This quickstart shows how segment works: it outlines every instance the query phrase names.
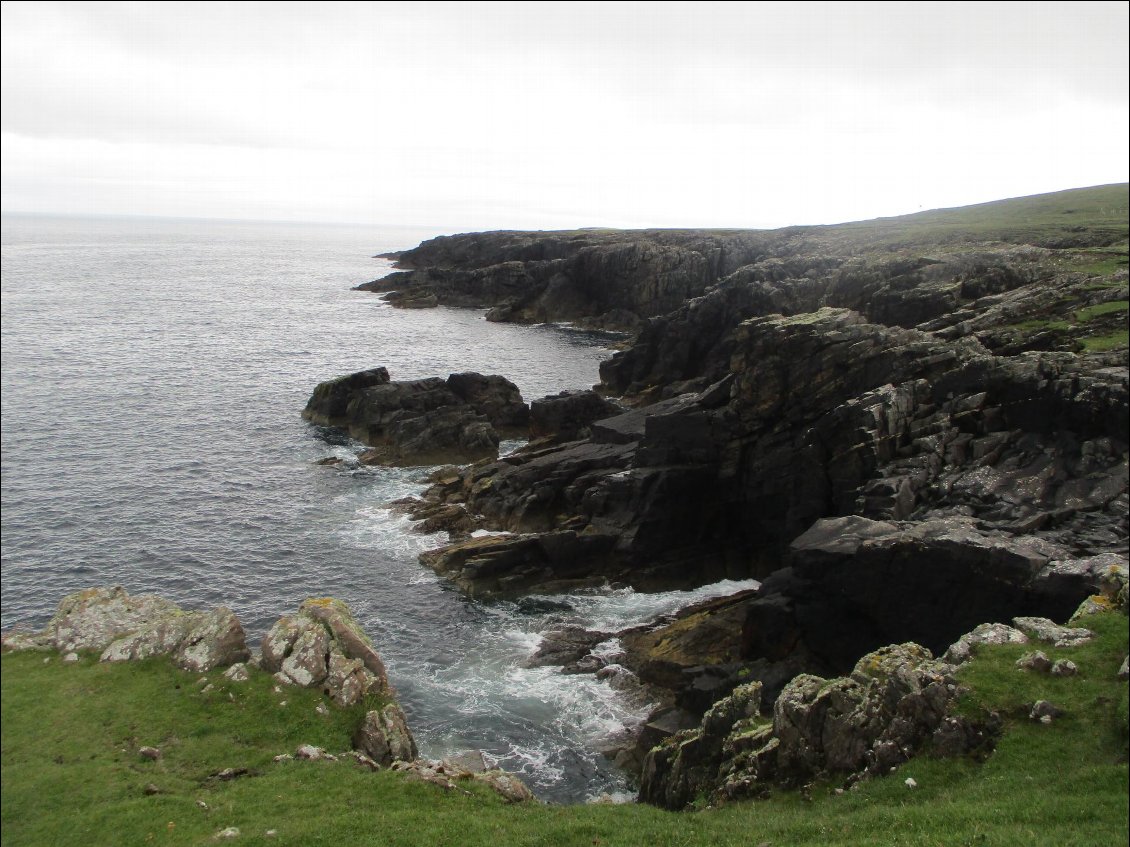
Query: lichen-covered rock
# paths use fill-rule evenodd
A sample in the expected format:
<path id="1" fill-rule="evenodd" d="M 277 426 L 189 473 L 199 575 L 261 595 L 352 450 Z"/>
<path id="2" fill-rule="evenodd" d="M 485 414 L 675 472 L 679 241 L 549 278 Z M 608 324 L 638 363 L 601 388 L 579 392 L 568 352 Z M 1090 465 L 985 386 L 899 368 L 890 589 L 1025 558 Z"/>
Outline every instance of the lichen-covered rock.
<path id="1" fill-rule="evenodd" d="M 123 661 L 143 659 L 155 655 L 170 654 L 177 665 L 186 670 L 201 672 L 247 660 L 250 656 L 242 627 L 233 613 L 224 606 L 209 612 L 175 612 L 147 624 L 140 629 L 114 641 L 101 654 L 101 661 Z"/>
<path id="2" fill-rule="evenodd" d="M 1052 676 L 1067 677 L 1078 675 L 1078 668 L 1072 660 L 1064 659 L 1058 659 L 1051 667 L 1050 672 Z"/>
<path id="3" fill-rule="evenodd" d="M 153 595 L 130 595 L 120 586 L 106 588 L 91 588 L 68 595 L 60 603 L 58 610 L 48 623 L 44 632 L 50 645 L 61 652 L 84 650 L 103 650 L 113 641 L 149 625 L 165 620 L 181 611 L 179 606 L 169 600 Z"/>
<path id="4" fill-rule="evenodd" d="M 227 669 L 223 675 L 225 679 L 235 682 L 247 682 L 250 678 L 250 674 L 247 665 L 242 662 L 238 662 Z"/>
<path id="5" fill-rule="evenodd" d="M 406 716 L 397 704 L 388 704 L 383 709 L 369 711 L 354 734 L 353 739 L 354 747 L 367 755 L 379 764 L 386 767 L 397 761 L 413 761 L 418 755 L 416 744 L 407 725 Z"/>
<path id="6" fill-rule="evenodd" d="M 946 662 L 955 665 L 961 664 L 972 658 L 974 648 L 978 645 L 985 644 L 1021 644 L 1028 643 L 1028 636 L 1016 628 L 997 623 L 980 624 L 970 632 L 964 635 L 948 648 L 942 658 Z"/>
<path id="7" fill-rule="evenodd" d="M 33 636 L 5 637 L 4 646 L 9 649 L 52 648 L 69 655 L 78 650 L 101 650 L 101 661 L 128 661 L 158 655 L 170 655 L 175 663 L 183 669 L 200 672 L 246 660 L 250 657 L 242 627 L 233 612 L 223 606 L 207 612 L 183 610 L 173 602 L 153 595 L 129 596 L 122 587 L 88 589 L 66 596 L 43 632 Z"/>
<path id="8" fill-rule="evenodd" d="M 1018 617 L 1013 619 L 1013 624 L 1032 638 L 1060 648 L 1078 646 L 1086 643 L 1094 638 L 1094 633 L 1089 630 L 1079 627 L 1069 627 L 1059 626 L 1047 618 L 1035 617 Z"/>
<path id="9" fill-rule="evenodd" d="M 260 664 L 263 669 L 274 674 L 280 682 L 305 687 L 320 687 L 339 706 L 351 706 L 367 695 L 386 695 L 392 694 L 383 662 L 345 603 L 333 598 L 312 598 L 303 602 L 296 614 L 282 616 L 264 635 Z"/>
<path id="10" fill-rule="evenodd" d="M 676 810 L 700 795 L 729 797 L 750 796 L 775 783 L 798 785 L 827 772 L 861 775 L 885 772 L 936 739 L 944 752 L 962 753 L 986 742 L 986 729 L 947 714 L 957 695 L 951 665 L 935 660 L 927 649 L 912 643 L 887 646 L 860 659 L 850 676 L 830 680 L 803 673 L 786 686 L 774 704 L 772 725 L 757 721 L 756 705 L 761 695 L 760 685 L 741 686 L 707 712 L 699 728 L 678 733 L 649 753 L 644 765 L 640 794 L 642 800 Z"/>

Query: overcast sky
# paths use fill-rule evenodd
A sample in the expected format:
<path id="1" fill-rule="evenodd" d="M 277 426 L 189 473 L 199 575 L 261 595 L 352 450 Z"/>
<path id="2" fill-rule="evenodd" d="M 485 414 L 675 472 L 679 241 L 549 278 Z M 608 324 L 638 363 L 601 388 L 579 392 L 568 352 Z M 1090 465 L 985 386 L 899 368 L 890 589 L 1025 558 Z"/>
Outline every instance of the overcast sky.
<path id="1" fill-rule="evenodd" d="M 408 224 L 451 230 L 593 226 L 774 226 L 862 219 L 1128 179 L 1128 3 L 807 3 L 231 4 L 3 2 L 2 29 L 2 206 L 5 211 L 124 214 Z"/>

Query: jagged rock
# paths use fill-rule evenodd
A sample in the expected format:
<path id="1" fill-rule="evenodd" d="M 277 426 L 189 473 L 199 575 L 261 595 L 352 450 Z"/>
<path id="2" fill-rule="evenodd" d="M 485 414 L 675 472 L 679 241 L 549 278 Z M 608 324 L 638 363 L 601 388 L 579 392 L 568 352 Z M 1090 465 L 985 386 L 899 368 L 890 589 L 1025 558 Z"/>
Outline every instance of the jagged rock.
<path id="1" fill-rule="evenodd" d="M 1032 638 L 1052 645 L 1056 647 L 1072 647 L 1087 643 L 1094 638 L 1094 633 L 1084 628 L 1059 626 L 1049 619 L 1040 617 L 1018 617 L 1013 619 L 1013 624 Z"/>
<path id="2" fill-rule="evenodd" d="M 101 661 L 123 661 L 141 659 L 156 655 L 170 654 L 177 665 L 187 670 L 200 672 L 246 660 L 250 655 L 245 643 L 244 631 L 233 613 L 224 606 L 209 612 L 176 612 L 163 619 L 154 620 L 135 632 L 115 640 L 102 652 Z"/>
<path id="3" fill-rule="evenodd" d="M 469 462 L 498 455 L 499 431 L 511 433 L 524 430 L 529 413 L 516 386 L 504 377 L 467 373 L 451 374 L 447 380 L 432 378 L 392 382 L 382 367 L 331 380 L 316 387 L 302 415 L 313 423 L 346 429 L 351 436 L 372 446 L 359 458 L 367 464 L 419 465 Z"/>
<path id="4" fill-rule="evenodd" d="M 353 705 L 367 695 L 386 695 L 391 692 L 383 662 L 360 628 L 346 604 L 333 598 L 304 600 L 296 615 L 281 617 L 264 636 L 260 663 L 263 670 L 273 674 L 281 683 L 298 685 L 302 687 L 320 687 L 339 707 Z"/>
<path id="5" fill-rule="evenodd" d="M 1022 631 L 1006 625 L 997 623 L 979 625 L 970 632 L 964 635 L 948 648 L 942 658 L 942 660 L 954 665 L 962 664 L 970 659 L 976 646 L 983 644 L 1023 644 L 1028 643 L 1029 639 Z"/>
<path id="6" fill-rule="evenodd" d="M 1026 652 L 1017 660 L 1016 665 L 1017 669 L 1030 670 L 1042 673 L 1050 672 L 1052 668 L 1052 663 L 1045 653 L 1041 651 Z"/>
<path id="7" fill-rule="evenodd" d="M 56 613 L 41 634 L 27 637 L 28 646 L 49 647 L 64 653 L 81 650 L 103 650 L 112 642 L 147 625 L 167 618 L 181 611 L 175 603 L 153 595 L 128 595 L 121 586 L 109 588 L 92 588 L 71 594 L 62 600 Z M 10 648 L 17 646 L 10 643 L 10 636 L 5 636 L 4 646 Z"/>
<path id="8" fill-rule="evenodd" d="M 546 632 L 541 637 L 541 641 L 538 648 L 533 655 L 526 660 L 526 667 L 537 667 L 559 665 L 564 666 L 576 663 L 588 656 L 593 647 L 610 637 L 610 633 L 588 630 L 578 627 L 571 627 Z M 594 667 L 592 673 L 600 669 Z"/>
<path id="9" fill-rule="evenodd" d="M 355 733 L 353 739 L 354 747 L 367 755 L 380 765 L 388 766 L 397 761 L 412 761 L 418 756 L 415 742 L 408 728 L 405 715 L 398 705 L 390 704 L 379 710 L 369 711 Z"/>
<path id="10" fill-rule="evenodd" d="M 828 680 L 803 673 L 787 685 L 774 704 L 772 725 L 760 724 L 755 717 L 761 696 L 760 685 L 740 687 L 709 710 L 697 730 L 682 731 L 647 754 L 639 796 L 645 801 L 673 809 L 682 808 L 697 795 L 748 796 L 770 783 L 800 784 L 826 772 L 880 773 L 902 762 L 938 735 L 945 750 L 966 752 L 976 733 L 958 720 L 947 722 L 948 710 L 957 696 L 951 666 L 934 660 L 927 649 L 912 643 L 887 646 L 860 659 L 849 677 Z"/>

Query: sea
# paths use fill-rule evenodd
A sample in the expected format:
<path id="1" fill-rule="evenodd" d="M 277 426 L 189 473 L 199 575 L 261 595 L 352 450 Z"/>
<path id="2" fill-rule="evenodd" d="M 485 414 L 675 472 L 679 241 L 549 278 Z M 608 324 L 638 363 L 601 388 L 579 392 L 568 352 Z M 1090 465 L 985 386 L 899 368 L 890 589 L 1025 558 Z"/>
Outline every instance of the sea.
<path id="1" fill-rule="evenodd" d="M 521 326 L 486 322 L 482 311 L 462 309 L 397 310 L 353 285 L 389 274 L 392 265 L 373 254 L 413 247 L 436 230 L 389 227 L 136 218 L 3 215 L 2 222 L 2 375 L 0 627 L 40 628 L 67 594 L 91 586 L 121 585 L 131 593 L 158 593 L 194 610 L 228 605 L 256 644 L 274 621 L 311 596 L 334 596 L 347 602 L 382 655 L 424 757 L 477 748 L 524 779 L 544 801 L 559 803 L 632 799 L 634 787 L 603 753 L 646 717 L 653 704 L 593 677 L 525 666 L 545 631 L 571 625 L 613 631 L 652 620 L 700 600 L 741 590 L 745 583 L 724 582 L 691 591 L 645 594 L 614 587 L 578 592 L 542 605 L 470 600 L 416 560 L 421 551 L 444 544 L 444 537 L 420 534 L 389 502 L 423 490 L 428 468 L 369 468 L 350 461 L 363 447 L 343 433 L 306 423 L 299 415 L 315 385 L 332 377 L 382 365 L 397 380 L 472 371 L 510 377 L 528 399 L 593 385 L 613 337 L 556 325 Z M 317 464 L 331 455 L 347 461 L 333 467 Z"/>

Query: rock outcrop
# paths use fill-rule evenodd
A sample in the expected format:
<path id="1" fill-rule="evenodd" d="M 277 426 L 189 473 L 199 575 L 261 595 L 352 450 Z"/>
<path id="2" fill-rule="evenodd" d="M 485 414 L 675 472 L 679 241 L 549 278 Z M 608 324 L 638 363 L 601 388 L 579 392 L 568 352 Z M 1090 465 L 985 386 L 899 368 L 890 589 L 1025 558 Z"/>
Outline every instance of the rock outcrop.
<path id="1" fill-rule="evenodd" d="M 152 595 L 129 595 L 121 587 L 89 589 L 66 596 L 43 632 L 34 634 L 5 633 L 2 645 L 8 649 L 53 649 L 65 654 L 81 651 L 101 651 L 101 661 L 126 661 L 168 654 L 180 668 L 192 671 L 206 671 L 246 660 L 250 657 L 242 627 L 230 609 L 219 607 L 209 612 L 185 611 L 169 600 Z"/>
<path id="2" fill-rule="evenodd" d="M 344 603 L 331 597 L 303 601 L 296 615 L 282 616 L 264 636 L 260 664 L 263 670 L 274 674 L 281 682 L 307 688 L 318 687 L 339 706 L 352 706 L 367 697 L 387 698 L 393 696 L 383 661 Z M 406 724 L 402 734 L 407 734 Z"/>
<path id="3" fill-rule="evenodd" d="M 1035 616 L 1065 621 L 1081 603 L 1101 604 L 1103 574 L 1127 569 L 1130 383 L 1125 334 L 1124 211 L 1081 224 L 1073 206 L 1101 196 L 1124 210 L 1126 186 L 1110 186 L 1030 201 L 1065 204 L 1062 216 L 1034 226 L 1027 200 L 857 224 L 760 232 L 487 233 L 435 239 L 396 257 L 404 271 L 372 287 L 435 297 L 436 302 L 492 308 L 493 319 L 609 322 L 617 314 L 637 333 L 632 344 L 603 364 L 597 393 L 628 408 L 600 408 L 587 392 L 536 401 L 531 418 L 537 440 L 514 453 L 443 475 L 408 511 L 432 530 L 452 527 L 454 545 L 424 554 L 421 560 L 476 597 L 554 592 L 608 580 L 648 590 L 751 577 L 764 581 L 761 589 L 622 636 L 626 665 L 645 682 L 670 688 L 672 709 L 695 718 L 742 683 L 757 680 L 770 704 L 798 672 L 832 676 L 851 672 L 858 657 L 890 643 L 915 642 L 936 653 L 982 622 Z M 472 528 L 501 534 L 469 539 Z"/>
<path id="4" fill-rule="evenodd" d="M 760 718 L 761 683 L 744 684 L 709 708 L 698 728 L 680 732 L 651 751 L 644 763 L 640 799 L 670 809 L 682 809 L 698 797 L 731 799 L 758 795 L 773 785 L 798 786 L 818 776 L 832 773 L 852 778 L 889 772 L 936 737 L 961 738 L 961 744 L 950 743 L 945 749 L 951 756 L 978 748 L 991 749 L 994 734 L 991 720 L 979 726 L 950 713 L 958 692 L 952 666 L 934 660 L 930 652 L 917 644 L 888 645 L 860 659 L 849 676 L 829 679 L 803 673 L 788 683 L 773 706 L 771 719 Z"/>
<path id="5" fill-rule="evenodd" d="M 340 428 L 372 448 L 360 457 L 364 463 L 388 465 L 432 465 L 470 461 L 497 456 L 500 435 L 524 434 L 530 414 L 517 387 L 504 377 L 467 373 L 451 374 L 447 379 L 431 378 L 393 382 L 385 368 L 375 368 L 318 384 L 302 414 L 307 420 L 320 425 Z"/>

